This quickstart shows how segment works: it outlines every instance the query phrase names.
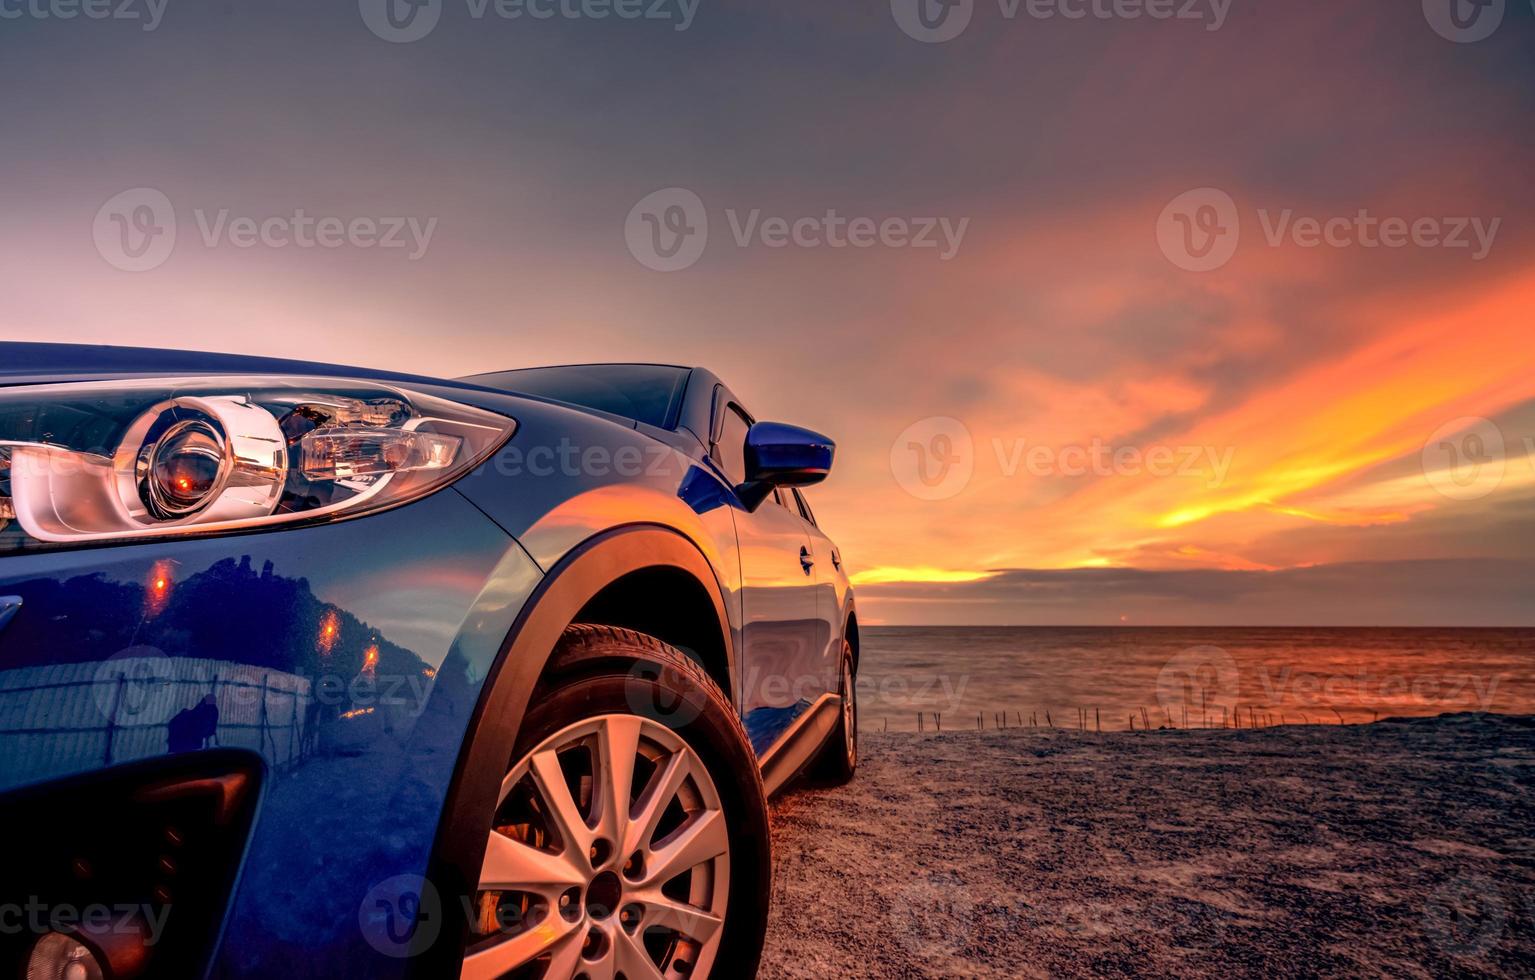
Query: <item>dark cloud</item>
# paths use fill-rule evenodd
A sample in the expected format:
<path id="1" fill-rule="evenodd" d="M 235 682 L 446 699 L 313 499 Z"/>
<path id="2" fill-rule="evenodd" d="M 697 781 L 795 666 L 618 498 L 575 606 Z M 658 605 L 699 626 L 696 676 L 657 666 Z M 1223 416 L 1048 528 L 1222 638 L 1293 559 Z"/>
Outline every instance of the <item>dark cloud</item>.
<path id="1" fill-rule="evenodd" d="M 1357 562 L 1273 571 L 1098 569 L 1043 570 L 1007 569 L 984 581 L 956 584 L 908 583 L 860 587 L 858 597 L 873 619 L 890 623 L 933 625 L 1096 625 L 1123 622 L 1135 625 L 1535 626 L 1535 560 L 1450 559 L 1389 562 Z"/>

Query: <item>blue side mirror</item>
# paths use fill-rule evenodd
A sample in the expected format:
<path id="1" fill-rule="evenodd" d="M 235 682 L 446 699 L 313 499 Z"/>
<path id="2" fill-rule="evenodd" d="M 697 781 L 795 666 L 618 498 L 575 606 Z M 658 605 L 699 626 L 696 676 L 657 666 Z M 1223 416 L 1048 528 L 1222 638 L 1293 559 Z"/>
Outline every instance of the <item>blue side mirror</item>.
<path id="1" fill-rule="evenodd" d="M 748 432 L 745 445 L 746 482 L 737 492 L 753 511 L 764 500 L 774 486 L 806 486 L 821 482 L 830 472 L 835 452 L 835 444 L 831 439 L 809 430 L 781 423 L 761 422 L 753 425 Z"/>

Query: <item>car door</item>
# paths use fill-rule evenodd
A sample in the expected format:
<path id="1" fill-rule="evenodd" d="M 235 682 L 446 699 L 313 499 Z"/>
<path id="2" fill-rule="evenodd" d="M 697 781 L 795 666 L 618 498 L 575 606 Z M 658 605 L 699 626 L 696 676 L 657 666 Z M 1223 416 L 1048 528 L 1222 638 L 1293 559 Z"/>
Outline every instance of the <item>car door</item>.
<path id="1" fill-rule="evenodd" d="M 740 506 L 734 509 L 742 578 L 741 704 L 743 721 L 755 751 L 761 755 L 783 735 L 824 690 L 818 635 L 817 589 L 811 540 L 803 520 L 776 497 L 769 497 L 753 513 Z M 711 458 L 733 488 L 745 482 L 745 440 L 753 418 L 722 387 L 716 401 Z"/>
<path id="2" fill-rule="evenodd" d="M 785 506 L 800 517 L 809 539 L 815 580 L 817 621 L 815 629 L 815 643 L 819 656 L 818 663 L 825 693 L 837 693 L 839 689 L 842 646 L 849 581 L 842 567 L 840 554 L 831 540 L 822 532 L 804 495 L 798 488 L 784 488 L 781 492 Z"/>

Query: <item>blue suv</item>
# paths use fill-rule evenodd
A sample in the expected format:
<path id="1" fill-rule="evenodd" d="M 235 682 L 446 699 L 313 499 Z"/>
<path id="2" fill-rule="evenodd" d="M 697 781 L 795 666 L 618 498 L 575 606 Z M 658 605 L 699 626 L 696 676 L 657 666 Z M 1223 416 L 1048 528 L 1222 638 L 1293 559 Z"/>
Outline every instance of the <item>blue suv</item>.
<path id="1" fill-rule="evenodd" d="M 760 956 L 771 886 L 766 798 L 803 771 L 830 783 L 851 779 L 858 760 L 855 685 L 859 647 L 853 594 L 838 550 L 819 528 L 801 489 L 827 477 L 835 446 L 815 432 L 756 419 L 725 384 L 705 369 L 629 363 L 536 368 L 447 380 L 283 360 L 128 348 L 0 343 L 0 808 L 15 844 L 0 889 L 0 975 L 51 978 L 350 976 L 669 978 L 750 975 Z"/>

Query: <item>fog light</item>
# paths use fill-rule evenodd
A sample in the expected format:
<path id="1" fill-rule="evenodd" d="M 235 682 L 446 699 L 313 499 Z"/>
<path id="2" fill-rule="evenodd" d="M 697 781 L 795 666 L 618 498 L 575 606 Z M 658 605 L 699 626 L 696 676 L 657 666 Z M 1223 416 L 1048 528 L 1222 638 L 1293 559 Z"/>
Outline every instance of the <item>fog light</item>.
<path id="1" fill-rule="evenodd" d="M 27 980 L 103 980 L 103 970 L 92 950 L 63 933 L 51 932 L 42 937 L 34 946 L 28 961 L 26 976 Z"/>

